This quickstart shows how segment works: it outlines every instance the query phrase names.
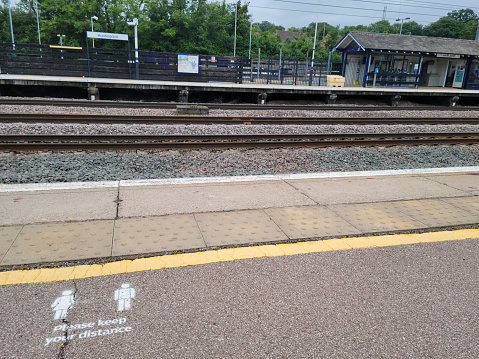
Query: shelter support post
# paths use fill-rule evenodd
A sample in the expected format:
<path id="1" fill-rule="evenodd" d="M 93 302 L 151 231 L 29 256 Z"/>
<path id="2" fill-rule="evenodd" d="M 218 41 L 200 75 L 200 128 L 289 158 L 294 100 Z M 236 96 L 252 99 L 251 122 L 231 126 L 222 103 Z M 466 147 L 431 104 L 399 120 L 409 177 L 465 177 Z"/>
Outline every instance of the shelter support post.
<path id="1" fill-rule="evenodd" d="M 188 99 L 189 91 L 187 90 L 180 90 L 178 94 L 178 102 L 183 103 L 188 103 Z"/>
<path id="2" fill-rule="evenodd" d="M 340 73 L 344 78 L 345 74 L 346 61 L 347 57 L 346 52 L 342 52 L 341 67 L 341 71 Z"/>
<path id="3" fill-rule="evenodd" d="M 401 95 L 396 95 L 392 96 L 388 96 L 387 99 L 387 103 L 391 106 L 398 106 L 401 99 Z"/>
<path id="4" fill-rule="evenodd" d="M 370 51 L 367 51 L 366 57 L 364 74 L 362 84 L 363 88 L 367 86 L 367 81 L 368 75 L 370 71 L 370 67 L 372 58 L 371 53 Z"/>
<path id="5" fill-rule="evenodd" d="M 418 88 L 420 79 L 420 77 L 422 74 L 422 69 L 424 56 L 422 55 L 420 55 L 419 59 L 418 70 L 416 79 L 415 88 Z"/>
<path id="6" fill-rule="evenodd" d="M 449 107 L 453 107 L 456 106 L 457 103 L 459 99 L 459 96 L 451 96 L 453 97 L 449 97 L 449 104 L 448 102 Z"/>
<path id="7" fill-rule="evenodd" d="M 89 85 L 88 90 L 88 96 L 91 101 L 100 100 L 100 98 L 99 89 L 93 85 Z"/>

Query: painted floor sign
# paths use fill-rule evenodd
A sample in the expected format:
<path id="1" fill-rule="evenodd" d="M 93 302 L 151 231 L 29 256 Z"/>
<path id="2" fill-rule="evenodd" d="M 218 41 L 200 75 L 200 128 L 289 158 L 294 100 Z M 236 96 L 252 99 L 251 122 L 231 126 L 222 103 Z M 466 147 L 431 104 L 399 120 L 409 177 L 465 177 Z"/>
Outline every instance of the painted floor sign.
<path id="1" fill-rule="evenodd" d="M 55 299 L 51 306 L 54 312 L 54 321 L 62 320 L 63 324 L 55 325 L 52 331 L 52 336 L 46 338 L 44 346 L 47 346 L 53 343 L 68 342 L 75 339 L 85 339 L 98 337 L 108 335 L 132 332 L 133 327 L 125 325 L 128 318 L 117 318 L 105 320 L 101 319 L 75 324 L 71 324 L 66 320 L 68 313 L 77 303 L 74 290 L 69 289 L 62 291 L 61 296 Z M 131 309 L 132 305 L 132 301 L 136 296 L 136 290 L 130 287 L 130 283 L 123 283 L 120 288 L 114 291 L 113 299 L 117 302 L 116 311 L 127 311 Z"/>

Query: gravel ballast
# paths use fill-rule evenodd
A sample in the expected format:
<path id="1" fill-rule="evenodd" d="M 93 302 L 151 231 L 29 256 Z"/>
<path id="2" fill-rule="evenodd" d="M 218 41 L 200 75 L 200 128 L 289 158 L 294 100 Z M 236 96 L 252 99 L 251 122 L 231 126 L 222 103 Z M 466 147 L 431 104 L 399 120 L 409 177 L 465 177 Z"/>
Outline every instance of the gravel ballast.
<path id="1" fill-rule="evenodd" d="M 206 150 L 154 151 L 106 152 L 0 153 L 0 183 L 4 184 L 149 179 L 213 176 L 230 176 L 341 171 L 352 171 L 479 166 L 479 145 L 448 146 L 316 148 Z M 479 132 L 479 125 L 276 125 L 192 125 L 56 124 L 5 123 L 0 125 L 0 131 L 4 134 L 143 134 L 147 135 L 182 134 L 259 134 L 338 133 L 463 132 Z M 458 113 L 453 111 L 357 111 L 353 110 L 347 111 L 232 111 L 216 110 L 209 112 L 213 116 L 229 115 L 234 116 L 311 116 L 352 117 L 356 116 L 383 117 L 401 116 L 406 117 L 478 117 L 479 111 L 466 111 Z M 135 115 L 175 115 L 175 110 L 98 108 L 39 106 L 20 106 L 0 105 L 0 113 L 29 113 Z"/>
<path id="2" fill-rule="evenodd" d="M 479 145 L 465 146 L 456 146 L 379 147 L 369 148 L 310 148 L 219 150 L 146 151 L 142 152 L 79 152 L 2 154 L 0 158 L 0 182 L 5 184 L 10 183 L 34 183 L 150 179 L 188 177 L 257 175 L 267 174 L 378 170 L 479 166 Z"/>

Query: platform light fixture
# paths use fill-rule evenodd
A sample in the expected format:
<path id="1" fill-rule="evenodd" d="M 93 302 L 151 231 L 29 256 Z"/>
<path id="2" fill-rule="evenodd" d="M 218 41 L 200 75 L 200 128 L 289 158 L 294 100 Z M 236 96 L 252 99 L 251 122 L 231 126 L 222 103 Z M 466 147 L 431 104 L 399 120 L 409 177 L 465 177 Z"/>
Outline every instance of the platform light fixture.
<path id="1" fill-rule="evenodd" d="M 405 18 L 399 18 L 395 20 L 397 21 L 401 21 L 400 34 L 401 36 L 402 32 L 403 24 L 404 20 L 408 20 L 411 18 L 407 17 Z"/>
<path id="2" fill-rule="evenodd" d="M 98 17 L 96 16 L 92 16 L 91 19 L 91 24 L 92 32 L 94 32 L 93 24 L 93 20 L 97 21 L 98 19 Z M 95 48 L 95 42 L 93 37 L 92 40 L 92 47 Z"/>
<path id="3" fill-rule="evenodd" d="M 60 46 L 63 46 L 63 39 L 66 35 L 57 34 L 57 38 L 58 36 L 60 40 Z"/>
<path id="4" fill-rule="evenodd" d="M 134 18 L 132 22 L 128 22 L 126 23 L 130 26 L 134 26 L 135 46 L 135 54 L 136 72 L 136 79 L 139 80 L 139 65 L 138 46 L 138 32 L 137 34 L 138 19 L 136 18 Z"/>

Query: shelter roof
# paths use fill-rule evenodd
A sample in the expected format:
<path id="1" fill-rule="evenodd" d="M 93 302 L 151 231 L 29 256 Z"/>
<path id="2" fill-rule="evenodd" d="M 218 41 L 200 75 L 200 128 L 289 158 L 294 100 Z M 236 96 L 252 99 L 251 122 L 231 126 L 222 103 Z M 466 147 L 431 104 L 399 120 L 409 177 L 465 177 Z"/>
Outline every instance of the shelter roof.
<path id="1" fill-rule="evenodd" d="M 391 34 L 352 31 L 346 34 L 338 43 L 333 50 L 343 52 L 349 48 L 359 48 L 363 50 L 402 51 L 424 53 L 434 53 L 479 56 L 479 41 L 458 39 L 444 38 L 422 36 Z"/>

